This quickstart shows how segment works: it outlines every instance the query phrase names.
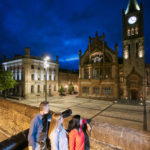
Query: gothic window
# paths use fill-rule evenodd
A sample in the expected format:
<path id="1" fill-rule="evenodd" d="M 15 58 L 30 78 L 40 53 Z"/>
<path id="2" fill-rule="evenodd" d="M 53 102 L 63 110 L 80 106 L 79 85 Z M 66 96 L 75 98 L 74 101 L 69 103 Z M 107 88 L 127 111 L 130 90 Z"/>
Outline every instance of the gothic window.
<path id="1" fill-rule="evenodd" d="M 106 67 L 105 72 L 105 78 L 110 78 L 111 76 L 111 68 L 110 67 Z"/>
<path id="2" fill-rule="evenodd" d="M 103 61 L 103 55 L 102 54 L 98 54 L 91 57 L 91 58 L 94 63 L 101 62 Z"/>
<path id="3" fill-rule="evenodd" d="M 138 27 L 136 27 L 135 30 L 135 34 L 138 35 L 139 31 Z"/>
<path id="4" fill-rule="evenodd" d="M 99 87 L 94 87 L 93 90 L 93 94 L 97 94 L 95 95 L 100 94 L 100 90 Z"/>
<path id="5" fill-rule="evenodd" d="M 93 68 L 93 78 L 96 79 L 97 79 L 99 75 L 98 70 L 97 68 Z"/>
<path id="6" fill-rule="evenodd" d="M 131 35 L 134 35 L 134 28 L 132 28 L 131 31 Z"/>
<path id="7" fill-rule="evenodd" d="M 82 93 L 84 93 L 88 94 L 89 92 L 89 87 L 83 87 L 82 89 Z"/>
<path id="8" fill-rule="evenodd" d="M 129 28 L 127 31 L 127 35 L 130 36 L 131 34 L 131 30 Z"/>
<path id="9" fill-rule="evenodd" d="M 32 84 L 31 89 L 31 93 L 34 93 L 34 86 Z"/>
<path id="10" fill-rule="evenodd" d="M 89 69 L 84 69 L 84 77 L 85 79 L 89 79 Z"/>
<path id="11" fill-rule="evenodd" d="M 113 88 L 111 87 L 103 87 L 102 90 L 102 94 L 105 95 L 113 95 Z"/>

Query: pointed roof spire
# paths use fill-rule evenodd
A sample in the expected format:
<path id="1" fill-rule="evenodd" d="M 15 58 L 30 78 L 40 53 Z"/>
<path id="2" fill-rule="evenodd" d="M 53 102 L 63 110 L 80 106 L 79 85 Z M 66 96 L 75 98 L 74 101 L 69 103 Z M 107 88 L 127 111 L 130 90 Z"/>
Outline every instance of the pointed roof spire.
<path id="1" fill-rule="evenodd" d="M 137 11 L 138 10 L 139 12 L 140 8 L 138 4 L 137 0 L 129 0 L 129 2 L 127 8 L 125 12 L 125 14 L 127 14 L 131 12 Z"/>

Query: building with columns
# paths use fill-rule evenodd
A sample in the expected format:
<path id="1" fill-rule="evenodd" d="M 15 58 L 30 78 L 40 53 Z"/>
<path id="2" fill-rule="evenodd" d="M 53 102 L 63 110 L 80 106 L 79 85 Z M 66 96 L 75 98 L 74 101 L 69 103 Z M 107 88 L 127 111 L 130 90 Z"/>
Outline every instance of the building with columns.
<path id="1" fill-rule="evenodd" d="M 107 99 L 111 98 L 112 99 L 116 98 L 131 99 L 150 99 L 150 66 L 145 63 L 145 55 L 144 40 L 143 17 L 143 8 L 142 3 L 139 5 L 136 0 L 129 0 L 127 8 L 123 12 L 122 17 L 123 15 L 123 59 L 118 58 L 118 47 L 116 43 L 114 50 L 110 49 L 107 44 L 105 40 L 105 34 L 99 37 L 97 32 L 93 38 L 89 37 L 89 41 L 88 48 L 83 55 L 80 49 L 79 54 L 79 96 L 86 97 L 94 97 Z"/>
<path id="2" fill-rule="evenodd" d="M 30 48 L 25 48 L 25 55 L 18 55 L 11 59 L 7 60 L 3 60 L 2 66 L 5 71 L 9 70 L 10 71 L 13 73 L 13 77 L 17 82 L 18 83 L 15 87 L 14 89 L 11 89 L 7 92 L 11 95 L 13 95 L 25 98 L 34 98 L 38 96 L 39 97 L 44 97 L 45 93 L 45 74 L 47 77 L 47 94 L 48 96 L 55 95 L 57 94 L 58 88 L 58 57 L 56 57 L 56 61 L 51 60 L 49 61 L 48 62 L 49 66 L 47 70 L 47 76 L 44 67 L 44 61 L 42 56 L 41 58 L 39 57 L 31 56 L 30 53 Z"/>

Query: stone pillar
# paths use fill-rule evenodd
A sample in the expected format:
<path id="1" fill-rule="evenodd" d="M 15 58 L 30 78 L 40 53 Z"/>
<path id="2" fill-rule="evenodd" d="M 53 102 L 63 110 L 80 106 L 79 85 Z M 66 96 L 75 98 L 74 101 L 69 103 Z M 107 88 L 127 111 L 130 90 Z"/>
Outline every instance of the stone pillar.
<path id="1" fill-rule="evenodd" d="M 92 79 L 92 67 L 89 67 L 89 79 Z"/>

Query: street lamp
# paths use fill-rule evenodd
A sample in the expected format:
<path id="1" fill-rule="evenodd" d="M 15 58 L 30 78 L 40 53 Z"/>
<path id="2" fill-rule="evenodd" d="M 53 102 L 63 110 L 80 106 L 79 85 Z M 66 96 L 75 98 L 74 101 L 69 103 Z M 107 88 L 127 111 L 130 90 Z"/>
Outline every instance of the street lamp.
<path id="1" fill-rule="evenodd" d="M 50 59 L 49 55 L 48 57 L 47 55 L 44 59 L 44 63 L 45 73 L 45 101 L 47 101 L 47 69 L 49 66 L 48 62 Z"/>

